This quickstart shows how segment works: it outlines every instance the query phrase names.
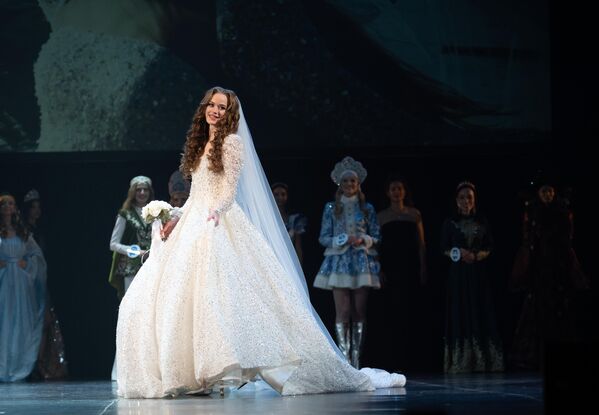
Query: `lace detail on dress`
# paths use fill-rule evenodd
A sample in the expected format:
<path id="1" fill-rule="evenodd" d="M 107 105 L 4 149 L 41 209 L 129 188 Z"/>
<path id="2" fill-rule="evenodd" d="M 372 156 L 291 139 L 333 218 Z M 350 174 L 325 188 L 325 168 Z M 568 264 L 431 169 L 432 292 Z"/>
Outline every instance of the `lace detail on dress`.
<path id="1" fill-rule="evenodd" d="M 215 207 L 216 211 L 221 214 L 230 209 L 235 199 L 239 177 L 243 166 L 243 145 L 239 136 L 235 135 L 229 135 L 225 140 L 223 147 L 223 154 L 224 176 L 221 182 L 221 199 Z"/>
<path id="2" fill-rule="evenodd" d="M 193 174 L 190 195 L 179 222 L 158 252 L 153 251 L 134 279 L 120 305 L 117 334 L 118 395 L 129 398 L 174 396 L 186 393 L 207 393 L 218 384 L 237 385 L 261 378 L 282 395 L 329 392 L 373 390 L 369 375 L 355 369 L 343 360 L 321 330 L 303 293 L 295 284 L 289 284 L 282 267 L 269 243 L 248 219 L 236 201 L 237 185 L 243 165 L 241 140 L 236 136 L 227 136 L 223 149 L 224 173 L 211 172 L 205 154 Z M 215 208 L 224 213 L 217 227 L 207 220 L 209 210 Z"/>

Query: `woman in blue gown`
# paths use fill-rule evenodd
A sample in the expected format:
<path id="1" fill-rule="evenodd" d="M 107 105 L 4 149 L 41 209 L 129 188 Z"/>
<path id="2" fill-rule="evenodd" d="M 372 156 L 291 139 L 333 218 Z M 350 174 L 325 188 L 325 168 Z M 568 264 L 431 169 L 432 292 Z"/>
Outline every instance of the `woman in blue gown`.
<path id="1" fill-rule="evenodd" d="M 46 279 L 46 265 L 41 250 L 20 219 L 14 197 L 4 193 L 0 198 L 0 381 L 7 382 L 22 380 L 30 374 L 37 360 L 44 318 Z"/>

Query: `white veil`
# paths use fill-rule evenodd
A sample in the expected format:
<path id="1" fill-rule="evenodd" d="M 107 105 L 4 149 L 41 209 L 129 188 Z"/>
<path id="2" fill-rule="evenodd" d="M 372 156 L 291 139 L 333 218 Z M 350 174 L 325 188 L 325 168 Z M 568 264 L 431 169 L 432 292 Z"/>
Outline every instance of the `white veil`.
<path id="1" fill-rule="evenodd" d="M 239 107 L 240 119 L 237 133 L 241 138 L 244 150 L 244 165 L 239 179 L 236 200 L 248 219 L 270 244 L 279 262 L 284 270 L 285 274 L 279 277 L 289 280 L 289 284 L 295 284 L 299 292 L 303 294 L 305 305 L 310 310 L 323 333 L 338 355 L 343 358 L 342 354 L 332 339 L 329 333 L 311 304 L 305 278 L 295 250 L 292 244 L 271 191 L 270 185 L 267 179 L 255 149 L 251 135 L 240 104 Z"/>

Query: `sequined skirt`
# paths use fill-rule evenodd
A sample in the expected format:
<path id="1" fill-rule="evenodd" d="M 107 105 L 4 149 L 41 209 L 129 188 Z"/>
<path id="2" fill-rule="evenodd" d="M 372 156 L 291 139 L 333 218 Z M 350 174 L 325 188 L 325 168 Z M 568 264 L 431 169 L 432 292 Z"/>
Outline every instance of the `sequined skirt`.
<path id="1" fill-rule="evenodd" d="M 365 250 L 352 248 L 340 255 L 330 255 L 326 256 L 314 281 L 314 287 L 324 289 L 343 288 L 356 289 L 362 287 L 380 288 L 380 280 L 379 275 L 380 269 L 380 265 L 374 256 L 367 254 Z"/>

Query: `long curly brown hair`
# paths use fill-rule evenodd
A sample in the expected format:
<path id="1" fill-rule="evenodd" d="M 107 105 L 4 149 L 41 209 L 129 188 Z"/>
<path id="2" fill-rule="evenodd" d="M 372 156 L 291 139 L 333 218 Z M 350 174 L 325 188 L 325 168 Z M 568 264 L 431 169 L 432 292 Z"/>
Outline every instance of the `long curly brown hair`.
<path id="1" fill-rule="evenodd" d="M 227 107 L 225 111 L 224 116 L 218 123 L 213 143 L 208 155 L 209 165 L 209 169 L 214 172 L 219 173 L 223 171 L 222 154 L 222 147 L 226 136 L 237 132 L 240 117 L 239 110 L 239 102 L 235 92 L 217 86 L 208 90 L 201 102 L 194 115 L 190 129 L 189 129 L 184 147 L 184 151 L 179 168 L 184 177 L 189 178 L 194 170 L 198 167 L 206 145 L 209 140 L 209 125 L 206 120 L 206 109 L 213 96 L 217 93 L 224 94 L 227 98 Z"/>
<path id="2" fill-rule="evenodd" d="M 29 232 L 27 228 L 23 222 L 22 222 L 20 214 L 16 206 L 16 202 L 14 197 L 10 194 L 5 193 L 0 196 L 0 206 L 7 203 L 11 200 L 15 206 L 15 212 L 11 216 L 11 225 L 14 230 L 16 234 L 22 241 L 26 242 L 29 237 Z M 0 237 L 4 238 L 8 238 L 8 230 L 5 226 L 3 221 L 0 221 Z"/>

